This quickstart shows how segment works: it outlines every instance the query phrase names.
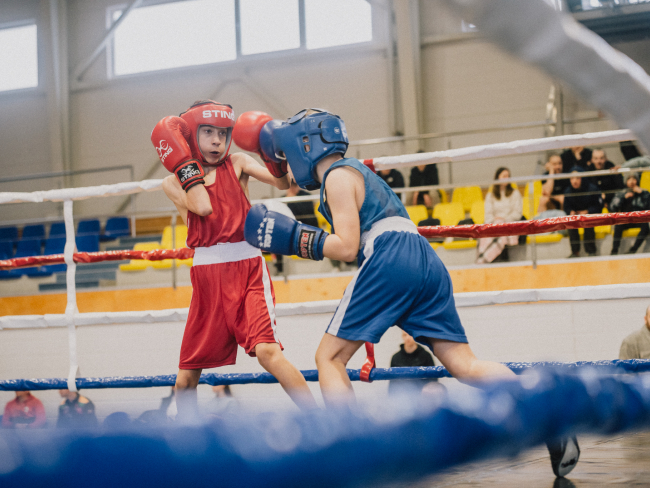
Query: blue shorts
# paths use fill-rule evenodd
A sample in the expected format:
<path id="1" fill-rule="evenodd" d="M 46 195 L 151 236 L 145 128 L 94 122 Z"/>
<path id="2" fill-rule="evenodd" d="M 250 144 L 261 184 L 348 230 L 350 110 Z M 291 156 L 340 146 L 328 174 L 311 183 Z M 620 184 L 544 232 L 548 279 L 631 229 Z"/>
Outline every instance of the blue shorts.
<path id="1" fill-rule="evenodd" d="M 375 238 L 372 253 L 365 260 L 348 286 L 326 332 L 347 340 L 359 340 L 377 343 L 390 326 L 397 325 L 424 345 L 430 346 L 426 338 L 442 339 L 462 343 L 468 342 L 455 306 L 451 279 L 447 270 L 426 239 L 418 234 L 406 232 L 388 231 Z"/>

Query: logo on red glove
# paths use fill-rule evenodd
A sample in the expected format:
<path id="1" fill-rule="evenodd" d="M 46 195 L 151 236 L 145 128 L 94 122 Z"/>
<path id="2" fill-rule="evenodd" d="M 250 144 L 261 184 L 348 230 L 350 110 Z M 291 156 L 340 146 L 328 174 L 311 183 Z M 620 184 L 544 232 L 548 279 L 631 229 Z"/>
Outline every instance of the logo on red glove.
<path id="1" fill-rule="evenodd" d="M 316 231 L 306 229 L 301 231 L 300 235 L 299 248 L 299 253 L 300 257 L 307 259 L 314 259 L 313 248 L 313 244 L 316 233 Z"/>
<path id="2" fill-rule="evenodd" d="M 159 145 L 156 149 L 159 155 L 160 160 L 164 163 L 164 161 L 169 154 L 173 151 L 173 148 L 164 140 L 160 140 Z"/>
<path id="3" fill-rule="evenodd" d="M 181 184 L 190 178 L 202 174 L 198 167 L 198 163 L 194 162 L 181 169 L 179 173 L 179 180 Z"/>

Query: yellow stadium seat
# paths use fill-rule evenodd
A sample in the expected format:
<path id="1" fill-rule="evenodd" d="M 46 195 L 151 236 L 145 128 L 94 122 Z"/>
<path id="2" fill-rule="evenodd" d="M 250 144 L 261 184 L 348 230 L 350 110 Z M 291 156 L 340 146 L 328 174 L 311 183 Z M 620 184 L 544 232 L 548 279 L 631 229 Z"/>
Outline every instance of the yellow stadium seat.
<path id="1" fill-rule="evenodd" d="M 426 205 L 414 205 L 412 206 L 407 206 L 405 207 L 409 216 L 410 220 L 412 220 L 417 226 L 420 221 L 427 219 L 429 215 Z"/>
<path id="2" fill-rule="evenodd" d="M 439 219 L 442 225 L 457 225 L 459 221 L 465 219 L 465 212 L 462 204 L 458 202 L 452 202 L 450 203 L 442 203 L 435 206 L 433 210 L 433 218 Z"/>
<path id="3" fill-rule="evenodd" d="M 550 233 L 548 234 L 540 234 L 527 236 L 527 243 L 531 243 L 534 238 L 536 244 L 546 244 L 558 242 L 563 238 L 562 234 L 558 233 Z"/>
<path id="4" fill-rule="evenodd" d="M 644 189 L 650 191 L 650 172 L 648 171 L 647 171 L 641 174 L 641 181 L 639 182 L 639 186 Z"/>
<path id="5" fill-rule="evenodd" d="M 472 205 L 470 212 L 470 216 L 475 224 L 483 224 L 485 219 L 484 214 L 485 206 L 483 201 L 475 201 Z"/>
<path id="6" fill-rule="evenodd" d="M 140 271 L 144 270 L 148 267 L 152 266 L 153 261 L 139 259 L 135 259 L 126 264 L 121 264 L 119 267 L 121 271 Z M 140 251 L 149 251 L 162 248 L 160 242 L 143 242 L 141 243 L 135 243 L 133 250 Z"/>
<path id="7" fill-rule="evenodd" d="M 472 205 L 475 201 L 483 201 L 483 194 L 481 188 L 478 186 L 471 186 L 467 187 L 460 187 L 453 190 L 451 203 L 458 202 L 463 205 L 464 212 L 470 212 Z"/>
<path id="8" fill-rule="evenodd" d="M 448 250 L 464 249 L 476 247 L 477 243 L 476 239 L 462 239 L 460 240 L 454 240 L 450 242 L 443 242 L 442 247 Z"/>
<path id="9" fill-rule="evenodd" d="M 178 249 L 186 247 L 187 234 L 188 232 L 187 226 L 183 225 L 177 225 L 175 231 L 175 245 L 172 245 L 172 226 L 171 225 L 164 227 L 163 231 L 160 245 L 162 249 Z"/>
<path id="10" fill-rule="evenodd" d="M 440 199 L 440 203 L 449 203 L 449 198 L 447 192 L 443 189 L 439 189 L 438 191 Z"/>
<path id="11" fill-rule="evenodd" d="M 623 231 L 622 236 L 624 238 L 628 238 L 635 237 L 639 234 L 640 230 L 640 228 L 630 228 L 632 229 L 627 229 Z"/>
<path id="12" fill-rule="evenodd" d="M 442 243 L 438 242 L 430 242 L 431 247 L 435 250 L 436 249 L 442 245 Z"/>
<path id="13" fill-rule="evenodd" d="M 319 227 L 325 230 L 329 233 L 331 233 L 331 227 L 329 223 L 325 218 L 318 210 L 318 203 L 314 201 L 314 212 L 316 216 L 318 223 Z"/>
<path id="14" fill-rule="evenodd" d="M 534 188 L 533 193 L 533 204 L 534 208 L 532 213 L 530 210 L 529 185 L 526 184 L 523 197 L 523 208 L 522 215 L 528 220 L 532 219 L 537 213 L 537 209 L 539 206 L 539 202 L 542 192 L 542 183 L 538 180 L 533 183 Z"/>
<path id="15" fill-rule="evenodd" d="M 172 227 L 171 225 L 164 227 L 161 240 L 160 247 L 162 249 L 179 249 L 187 247 L 186 243 L 188 230 L 184 223 L 175 227 L 175 245 L 172 245 Z M 168 269 L 172 267 L 172 258 L 159 261 L 153 261 L 151 266 L 157 269 Z M 176 259 L 176 266 L 185 265 L 191 267 L 193 263 L 193 258 L 183 260 Z"/>

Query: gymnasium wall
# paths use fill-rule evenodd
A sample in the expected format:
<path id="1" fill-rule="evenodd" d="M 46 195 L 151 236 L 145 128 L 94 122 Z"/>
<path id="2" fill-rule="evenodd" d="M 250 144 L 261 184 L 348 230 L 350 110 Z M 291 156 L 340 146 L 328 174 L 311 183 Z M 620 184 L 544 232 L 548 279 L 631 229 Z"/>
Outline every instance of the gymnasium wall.
<path id="1" fill-rule="evenodd" d="M 232 103 L 238 113 L 256 108 L 281 119 L 306 106 L 323 106 L 344 117 L 352 140 L 393 136 L 400 128 L 398 69 L 392 57 L 390 10 L 387 1 L 374 2 L 374 39 L 371 43 L 325 50 L 250 56 L 244 60 L 107 79 L 107 58 L 105 50 L 92 65 L 81 82 L 70 85 L 71 169 L 86 169 L 133 164 L 137 181 L 154 168 L 153 179 L 166 175 L 149 140 L 151 129 L 162 116 L 181 112 L 197 99 L 211 97 Z M 552 80 L 530 67 L 506 55 L 473 34 L 462 35 L 459 21 L 452 21 L 437 1 L 420 1 L 422 132 L 457 131 L 544 120 L 546 103 Z M 60 170 L 51 157 L 54 109 L 49 2 L 8 0 L 0 3 L 0 24 L 32 18 L 38 20 L 41 85 L 36 89 L 0 94 L 0 165 L 4 177 Z M 68 64 L 71 71 L 98 45 L 106 33 L 106 9 L 116 3 L 112 0 L 85 1 L 69 0 L 66 4 Z M 450 174 L 448 165 L 439 165 L 441 182 L 467 183 L 491 179 L 496 166 L 509 165 L 515 175 L 532 174 L 543 155 L 534 154 L 480 162 L 458 163 Z M 431 140 L 422 144 L 422 149 L 431 150 L 544 136 L 542 127 Z M 41 206 L 24 204 L 3 206 L 1 221 L 59 215 L 60 205 Z M 106 215 L 117 210 L 124 198 L 86 200 L 75 204 L 75 216 Z M 137 196 L 137 211 L 166 212 L 173 208 L 161 191 Z M 350 149 L 350 154 L 360 158 L 405 153 L 404 144 L 394 143 Z M 129 180 L 128 171 L 74 177 L 73 186 L 87 186 Z M 62 181 L 42 180 L 0 185 L 0 191 L 31 191 L 60 186 Z M 596 116 L 597 112 L 565 93 L 566 117 Z M 250 185 L 252 198 L 280 196 L 273 188 L 255 182 Z M 606 122 L 567 127 L 567 131 L 582 132 L 612 128 Z M 629 52 L 646 59 L 641 42 Z M 614 151 L 610 159 L 618 160 L 621 155 Z"/>

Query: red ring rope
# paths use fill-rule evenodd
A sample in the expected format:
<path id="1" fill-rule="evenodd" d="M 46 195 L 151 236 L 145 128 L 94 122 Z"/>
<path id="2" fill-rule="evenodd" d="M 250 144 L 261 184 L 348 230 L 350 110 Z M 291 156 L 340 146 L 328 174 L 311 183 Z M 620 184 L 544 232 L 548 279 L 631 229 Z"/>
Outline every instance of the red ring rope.
<path id="1" fill-rule="evenodd" d="M 472 238 L 538 234 L 561 230 L 621 224 L 650 222 L 650 211 L 638 211 L 636 212 L 583 215 L 569 216 L 527 221 L 522 221 L 493 224 L 485 224 L 450 226 L 436 226 L 418 227 L 419 233 L 425 237 L 455 237 Z M 182 248 L 173 250 L 168 249 L 145 251 L 126 250 L 89 253 L 74 253 L 73 258 L 74 262 L 85 263 L 131 259 L 157 260 L 172 259 L 188 259 L 193 257 L 194 249 Z M 33 266 L 64 263 L 64 254 L 58 254 L 47 256 L 37 256 L 0 260 L 0 269 L 6 269 Z"/>

